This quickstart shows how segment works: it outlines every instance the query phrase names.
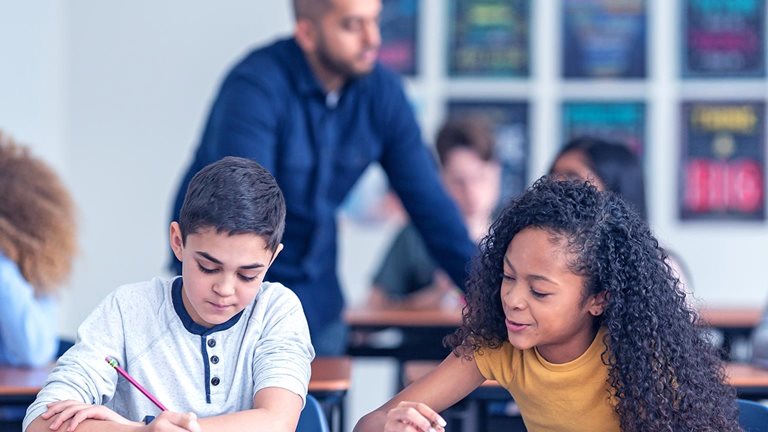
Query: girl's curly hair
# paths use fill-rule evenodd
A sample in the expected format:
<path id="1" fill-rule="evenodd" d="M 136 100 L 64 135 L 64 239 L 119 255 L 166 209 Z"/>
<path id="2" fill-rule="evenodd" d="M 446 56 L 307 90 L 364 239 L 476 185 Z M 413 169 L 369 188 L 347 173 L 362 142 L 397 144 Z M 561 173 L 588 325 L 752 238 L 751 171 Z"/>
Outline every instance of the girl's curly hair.
<path id="1" fill-rule="evenodd" d="M 74 205 L 70 195 L 56 174 L 46 163 L 30 154 L 29 150 L 16 144 L 0 132 L 0 252 L 17 264 L 23 277 L 33 286 L 37 295 L 49 294 L 69 276 L 74 255 L 76 251 L 76 230 Z"/>
<path id="2" fill-rule="evenodd" d="M 463 326 L 444 340 L 457 356 L 471 357 L 474 350 L 499 348 L 507 339 L 500 293 L 503 271 L 503 257 L 512 238 L 524 228 L 535 227 L 565 239 L 570 256 L 569 269 L 585 278 L 585 297 L 605 292 L 607 304 L 597 324 L 607 327 L 605 342 L 610 349 L 602 354 L 609 371 L 610 397 L 615 398 L 622 431 L 739 431 L 734 390 L 726 384 L 723 366 L 718 354 L 698 324 L 698 317 L 688 306 L 675 274 L 667 263 L 667 255 L 653 236 L 646 223 L 614 193 L 600 192 L 588 182 L 558 180 L 551 177 L 542 177 L 523 195 L 510 203 L 492 225 L 488 236 L 481 241 L 479 256 L 475 258 L 467 285 L 467 304 L 463 312 Z"/>

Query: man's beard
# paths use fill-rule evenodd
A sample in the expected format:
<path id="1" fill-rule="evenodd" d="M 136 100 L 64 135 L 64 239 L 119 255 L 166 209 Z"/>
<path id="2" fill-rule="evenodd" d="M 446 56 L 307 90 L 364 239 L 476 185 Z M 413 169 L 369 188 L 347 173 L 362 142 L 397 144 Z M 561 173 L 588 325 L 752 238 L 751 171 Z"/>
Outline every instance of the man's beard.
<path id="1" fill-rule="evenodd" d="M 356 78 L 365 75 L 371 71 L 369 70 L 361 71 L 355 70 L 353 66 L 343 61 L 337 59 L 332 56 L 325 43 L 321 38 L 318 43 L 317 56 L 317 60 L 323 68 L 337 75 L 339 75 L 346 79 Z"/>

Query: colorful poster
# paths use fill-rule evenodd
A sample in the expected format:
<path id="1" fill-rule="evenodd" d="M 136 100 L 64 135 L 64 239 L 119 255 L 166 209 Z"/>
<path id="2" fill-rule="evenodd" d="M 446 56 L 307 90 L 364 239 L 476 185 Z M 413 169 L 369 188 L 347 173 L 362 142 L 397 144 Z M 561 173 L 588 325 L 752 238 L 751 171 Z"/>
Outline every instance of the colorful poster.
<path id="1" fill-rule="evenodd" d="M 528 77 L 530 64 L 529 44 L 530 6 L 528 0 L 452 0 L 449 17 L 448 70 L 450 76 L 504 77 Z"/>
<path id="2" fill-rule="evenodd" d="M 644 78 L 646 74 L 646 33 L 647 23 L 645 0 L 571 0 L 563 2 L 562 27 L 562 75 L 566 78 Z"/>
<path id="3" fill-rule="evenodd" d="M 765 53 L 766 49 L 766 0 L 685 0 L 683 13 L 682 58 L 682 73 L 684 77 L 765 77 L 766 65 Z"/>
<path id="4" fill-rule="evenodd" d="M 379 53 L 379 59 L 383 64 L 404 75 L 415 76 L 418 72 L 418 25 L 420 0 L 383 0 L 382 5 L 382 11 L 380 17 L 380 25 L 382 44 Z"/>
<path id="5" fill-rule="evenodd" d="M 682 104 L 682 127 L 680 168 L 679 209 L 680 217 L 684 220 L 754 220 L 761 221 L 765 219 L 765 181 L 764 177 L 765 157 L 765 102 L 686 102 Z"/>
<path id="6" fill-rule="evenodd" d="M 592 137 L 625 144 L 642 157 L 645 150 L 645 139 L 646 121 L 645 106 L 644 102 L 624 101 L 569 101 L 562 104 L 562 145 L 572 139 L 580 137 Z"/>
<path id="7" fill-rule="evenodd" d="M 496 154 L 502 166 L 502 179 L 501 202 L 505 202 L 510 198 L 518 195 L 523 192 L 527 185 L 527 172 L 529 148 L 528 107 L 528 102 L 510 102 L 455 100 L 448 103 L 448 116 L 467 117 L 473 116 L 482 117 L 493 125 L 496 142 Z"/>

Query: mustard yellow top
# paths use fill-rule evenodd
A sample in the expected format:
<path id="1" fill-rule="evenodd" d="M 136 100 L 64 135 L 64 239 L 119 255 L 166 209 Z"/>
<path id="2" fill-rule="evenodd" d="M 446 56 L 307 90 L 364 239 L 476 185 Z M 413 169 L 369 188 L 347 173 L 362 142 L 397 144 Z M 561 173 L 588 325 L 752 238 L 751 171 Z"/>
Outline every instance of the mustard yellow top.
<path id="1" fill-rule="evenodd" d="M 562 364 L 553 364 L 542 358 L 536 349 L 517 350 L 507 342 L 495 350 L 483 349 L 473 355 L 482 375 L 488 379 L 496 380 L 511 393 L 519 408 L 528 432 L 620 431 L 619 417 L 610 398 L 607 366 L 601 361 L 601 354 L 606 348 L 603 340 L 606 330 L 602 327 L 586 352 L 573 361 Z"/>

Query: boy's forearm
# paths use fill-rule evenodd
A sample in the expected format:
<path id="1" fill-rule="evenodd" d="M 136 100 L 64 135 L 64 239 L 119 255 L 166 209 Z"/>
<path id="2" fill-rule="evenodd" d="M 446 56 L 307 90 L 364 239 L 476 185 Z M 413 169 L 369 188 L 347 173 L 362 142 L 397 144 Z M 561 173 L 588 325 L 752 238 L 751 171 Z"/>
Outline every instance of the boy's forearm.
<path id="1" fill-rule="evenodd" d="M 76 432 L 101 432 L 105 431 L 116 432 L 135 432 L 141 429 L 145 425 L 135 422 L 129 425 L 108 421 L 88 419 L 77 425 Z M 48 426 L 53 422 L 53 418 L 45 421 L 42 417 L 38 417 L 28 426 L 25 432 L 53 432 Z M 59 427 L 58 432 L 66 432 L 69 422 L 66 422 Z"/>
<path id="2" fill-rule="evenodd" d="M 259 430 L 282 432 L 280 431 L 291 432 L 296 430 L 297 422 L 277 414 L 265 409 L 251 409 L 218 416 L 199 419 L 199 423 L 203 432 L 222 431 L 235 432 Z"/>

